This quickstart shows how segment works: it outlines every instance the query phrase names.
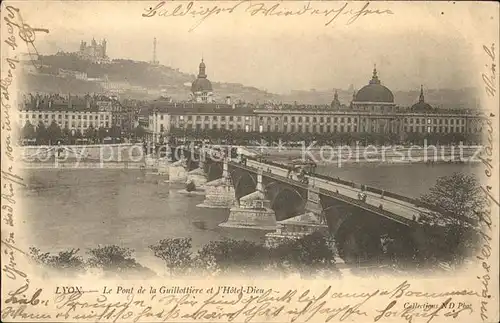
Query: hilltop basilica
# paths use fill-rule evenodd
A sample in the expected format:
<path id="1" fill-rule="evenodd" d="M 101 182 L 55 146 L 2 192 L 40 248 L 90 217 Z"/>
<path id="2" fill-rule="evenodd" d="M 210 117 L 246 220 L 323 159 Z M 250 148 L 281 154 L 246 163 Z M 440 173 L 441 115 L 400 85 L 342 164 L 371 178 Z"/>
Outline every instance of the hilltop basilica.
<path id="1" fill-rule="evenodd" d="M 99 43 L 93 38 L 90 45 L 87 45 L 87 42 L 81 41 L 80 47 L 78 53 L 79 56 L 85 59 L 93 61 L 98 63 L 110 61 L 106 53 L 106 49 L 107 43 L 106 39 L 104 39 Z"/>

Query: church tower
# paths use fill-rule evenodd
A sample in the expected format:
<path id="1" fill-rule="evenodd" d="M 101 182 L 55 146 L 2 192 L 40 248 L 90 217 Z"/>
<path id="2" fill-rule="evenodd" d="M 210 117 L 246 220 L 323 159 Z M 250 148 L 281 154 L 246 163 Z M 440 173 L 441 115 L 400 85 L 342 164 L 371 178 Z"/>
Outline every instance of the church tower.
<path id="1" fill-rule="evenodd" d="M 203 103 L 213 103 L 213 91 L 211 82 L 207 78 L 206 70 L 206 66 L 203 59 L 199 65 L 199 70 L 197 78 L 192 84 L 191 88 L 192 94 L 196 102 Z"/>

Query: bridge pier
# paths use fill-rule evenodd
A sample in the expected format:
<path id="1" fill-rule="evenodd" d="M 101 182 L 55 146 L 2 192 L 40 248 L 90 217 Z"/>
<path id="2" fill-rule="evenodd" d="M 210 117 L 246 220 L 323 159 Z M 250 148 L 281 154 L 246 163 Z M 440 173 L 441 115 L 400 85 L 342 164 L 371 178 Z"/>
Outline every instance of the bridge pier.
<path id="1" fill-rule="evenodd" d="M 215 208 L 230 208 L 235 205 L 236 201 L 235 194 L 235 190 L 231 182 L 228 170 L 228 160 L 226 159 L 223 164 L 223 172 L 222 177 L 212 181 L 206 182 L 204 186 L 205 190 L 205 198 L 204 202 L 198 205 L 198 207 Z"/>
<path id="2" fill-rule="evenodd" d="M 180 159 L 177 161 L 170 164 L 168 168 L 169 176 L 169 182 L 172 183 L 181 183 L 185 184 L 187 179 L 187 162 L 184 156 L 184 154 L 182 150 L 181 149 L 180 155 Z"/>
<path id="3" fill-rule="evenodd" d="M 277 223 L 276 231 L 266 234 L 266 245 L 269 247 L 275 247 L 287 241 L 299 239 L 305 236 L 318 231 L 328 233 L 328 229 L 320 200 L 319 189 L 310 183 L 308 186 L 307 199 L 304 213 L 291 218 L 279 221 Z"/>
<path id="4" fill-rule="evenodd" d="M 203 151 L 200 155 L 200 159 L 198 163 L 198 168 L 195 169 L 188 172 L 187 173 L 187 183 L 192 182 L 194 183 L 197 190 L 205 190 L 204 186 L 207 182 L 207 177 L 204 170 L 205 158 L 204 153 Z"/>
<path id="5" fill-rule="evenodd" d="M 169 175 L 169 166 L 172 162 L 172 155 L 171 150 L 169 145 L 167 144 L 165 148 L 165 156 L 163 157 L 159 156 L 158 161 L 158 174 L 161 175 Z"/>
<path id="6" fill-rule="evenodd" d="M 270 207 L 270 201 L 266 199 L 262 183 L 262 170 L 259 168 L 257 175 L 257 184 L 256 191 L 240 198 L 239 206 L 230 209 L 230 213 L 226 222 L 219 224 L 222 227 L 241 228 L 245 228 L 271 231 L 276 229 L 276 223 L 275 212 Z"/>

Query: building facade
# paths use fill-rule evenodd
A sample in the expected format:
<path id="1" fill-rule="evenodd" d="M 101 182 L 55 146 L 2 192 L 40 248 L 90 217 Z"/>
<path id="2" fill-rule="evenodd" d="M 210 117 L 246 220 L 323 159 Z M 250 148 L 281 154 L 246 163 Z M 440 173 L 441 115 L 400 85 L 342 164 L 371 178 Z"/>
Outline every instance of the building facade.
<path id="1" fill-rule="evenodd" d="M 342 105 L 336 93 L 330 105 L 312 107 L 296 105 L 256 105 L 252 106 L 240 104 L 236 105 L 229 102 L 222 104 L 205 101 L 209 96 L 204 92 L 213 88 L 199 78 L 206 81 L 205 63 L 200 63 L 200 73 L 192 88 L 196 101 L 192 103 L 176 103 L 155 101 L 150 110 L 148 132 L 153 141 L 170 133 L 172 129 L 212 129 L 253 132 L 274 132 L 287 134 L 298 133 L 326 134 L 331 133 L 359 133 L 390 134 L 402 140 L 413 134 L 481 133 L 485 118 L 478 111 L 472 112 L 458 109 L 454 110 L 435 109 L 425 101 L 423 86 L 418 100 L 412 107 L 400 107 L 395 104 L 393 93 L 381 83 L 375 67 L 368 84 L 353 94 L 353 98 L 349 105 Z"/>
<path id="2" fill-rule="evenodd" d="M 42 122 L 45 127 L 49 127 L 54 121 L 61 129 L 67 128 L 70 130 L 80 131 L 83 133 L 90 127 L 97 129 L 101 127 L 106 128 L 112 127 L 113 123 L 113 118 L 112 111 L 101 109 L 95 104 L 95 100 L 90 96 L 80 97 L 44 96 L 37 95 L 25 97 L 18 109 L 18 124 L 21 129 L 28 122 L 36 128 Z"/>

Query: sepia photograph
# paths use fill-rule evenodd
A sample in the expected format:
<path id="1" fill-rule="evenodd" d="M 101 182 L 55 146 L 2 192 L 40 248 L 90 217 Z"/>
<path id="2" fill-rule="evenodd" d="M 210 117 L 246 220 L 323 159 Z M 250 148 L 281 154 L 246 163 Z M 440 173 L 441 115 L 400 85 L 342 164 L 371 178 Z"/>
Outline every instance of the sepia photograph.
<path id="1" fill-rule="evenodd" d="M 1 8 L 2 192 L 2 322 L 342 322 L 498 322 L 498 299 L 498 69 L 499 5 L 490 2 L 190 1 L 4 1 Z"/>

